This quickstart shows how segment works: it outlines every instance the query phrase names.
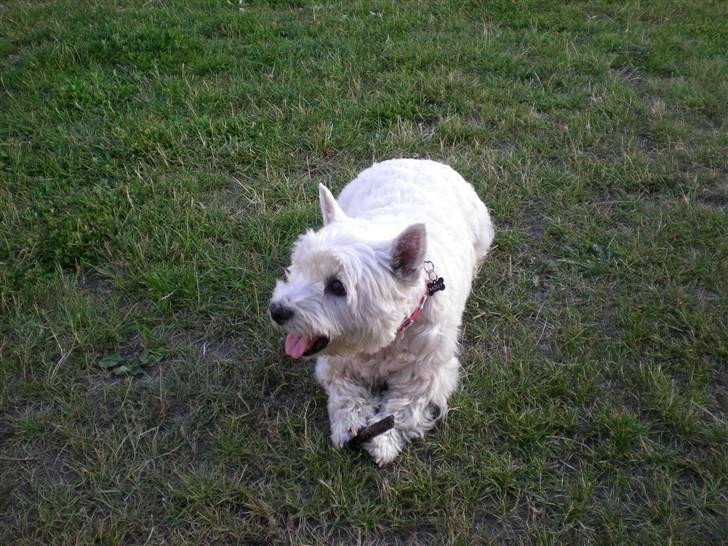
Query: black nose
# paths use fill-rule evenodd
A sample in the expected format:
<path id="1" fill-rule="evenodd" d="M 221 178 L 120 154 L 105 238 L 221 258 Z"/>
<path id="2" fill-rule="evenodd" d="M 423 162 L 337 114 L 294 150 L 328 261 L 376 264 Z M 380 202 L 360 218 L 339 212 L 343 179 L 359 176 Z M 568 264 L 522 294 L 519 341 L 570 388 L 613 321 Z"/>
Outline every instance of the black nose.
<path id="1" fill-rule="evenodd" d="M 293 315 L 293 311 L 279 303 L 273 302 L 270 306 L 270 314 L 272 318 L 277 324 L 281 325 L 288 321 Z"/>

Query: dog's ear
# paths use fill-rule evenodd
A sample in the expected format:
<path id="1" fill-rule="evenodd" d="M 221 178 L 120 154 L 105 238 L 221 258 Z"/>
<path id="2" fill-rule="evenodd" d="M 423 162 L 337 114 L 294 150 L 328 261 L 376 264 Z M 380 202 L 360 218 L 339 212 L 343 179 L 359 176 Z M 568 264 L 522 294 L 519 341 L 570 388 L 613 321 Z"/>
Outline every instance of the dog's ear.
<path id="1" fill-rule="evenodd" d="M 391 266 L 395 276 L 402 280 L 409 281 L 413 281 L 418 277 L 423 265 L 427 249 L 426 234 L 426 228 L 424 223 L 417 223 L 409 226 L 396 238 L 393 245 Z"/>
<path id="2" fill-rule="evenodd" d="M 323 184 L 319 184 L 319 194 L 320 204 L 323 221 L 324 226 L 332 222 L 339 221 L 346 219 L 346 215 L 340 207 L 328 188 L 326 188 Z"/>

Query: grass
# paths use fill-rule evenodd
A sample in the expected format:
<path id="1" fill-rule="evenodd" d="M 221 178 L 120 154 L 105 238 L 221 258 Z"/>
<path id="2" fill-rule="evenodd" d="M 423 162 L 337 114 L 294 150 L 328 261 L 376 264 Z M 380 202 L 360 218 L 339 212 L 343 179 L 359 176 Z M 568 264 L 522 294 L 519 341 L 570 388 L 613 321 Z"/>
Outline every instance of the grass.
<path id="1" fill-rule="evenodd" d="M 11 0 L 0 5 L 0 540 L 9 544 L 68 543 L 575 543 L 702 544 L 728 542 L 728 367 L 728 218 L 726 5 L 721 2 L 390 2 L 124 1 L 93 2 Z M 430 157 L 449 163 L 475 185 L 498 225 L 497 245 L 473 289 L 463 336 L 463 378 L 446 422 L 382 471 L 361 455 L 329 447 L 324 393 L 314 383 L 311 365 L 286 361 L 265 312 L 269 294 L 298 232 L 319 225 L 315 185 L 321 180 L 337 190 L 371 161 L 400 156 Z"/>

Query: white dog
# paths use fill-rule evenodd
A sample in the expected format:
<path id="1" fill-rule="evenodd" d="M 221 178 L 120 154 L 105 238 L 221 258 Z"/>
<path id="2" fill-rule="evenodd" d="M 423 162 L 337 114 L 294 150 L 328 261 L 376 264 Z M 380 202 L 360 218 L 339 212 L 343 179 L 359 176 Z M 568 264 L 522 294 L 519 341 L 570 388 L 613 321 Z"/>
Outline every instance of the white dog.
<path id="1" fill-rule="evenodd" d="M 286 353 L 294 359 L 317 355 L 316 378 L 327 391 L 332 444 L 342 448 L 362 430 L 390 415 L 394 417 L 394 428 L 368 440 L 363 446 L 380 466 L 393 461 L 408 441 L 424 435 L 447 410 L 447 399 L 458 383 L 458 341 L 463 312 L 475 274 L 495 235 L 488 211 L 470 184 L 447 165 L 427 160 L 399 159 L 379 163 L 365 170 L 342 190 L 338 203 L 326 187 L 318 186 L 324 228 L 301 235 L 295 244 L 285 280 L 277 281 L 269 311 L 274 321 L 288 332 L 285 342 Z"/>

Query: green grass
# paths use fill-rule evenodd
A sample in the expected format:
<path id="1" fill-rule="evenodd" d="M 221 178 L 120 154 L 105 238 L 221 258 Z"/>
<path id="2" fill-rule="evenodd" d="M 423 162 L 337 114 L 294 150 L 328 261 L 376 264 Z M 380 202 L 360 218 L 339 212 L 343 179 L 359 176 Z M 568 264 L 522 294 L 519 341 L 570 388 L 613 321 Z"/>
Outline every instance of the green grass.
<path id="1" fill-rule="evenodd" d="M 708 544 L 728 541 L 728 155 L 727 12 L 725 2 L 454 2 L 58 1 L 9 0 L 0 6 L 0 542 L 7 544 L 72 543 L 491 543 Z M 336 191 L 371 161 L 400 156 L 429 157 L 449 163 L 474 184 L 497 222 L 496 247 L 483 269 L 469 302 L 463 339 L 463 377 L 447 421 L 382 471 L 361 454 L 335 451 L 329 445 L 324 392 L 313 383 L 312 365 L 288 362 L 264 309 L 296 234 L 319 223 L 315 184 L 323 181 Z"/>

